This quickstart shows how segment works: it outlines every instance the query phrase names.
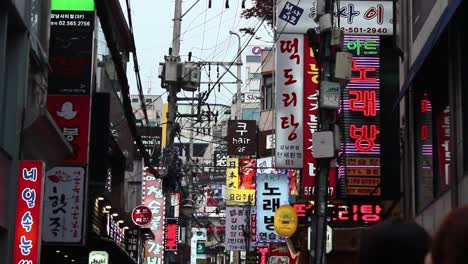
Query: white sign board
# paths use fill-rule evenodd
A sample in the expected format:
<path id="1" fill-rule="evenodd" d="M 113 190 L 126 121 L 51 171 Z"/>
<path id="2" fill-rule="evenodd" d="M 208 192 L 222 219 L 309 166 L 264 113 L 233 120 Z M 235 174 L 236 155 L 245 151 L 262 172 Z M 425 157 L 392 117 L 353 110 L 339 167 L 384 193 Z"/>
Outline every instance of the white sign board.
<path id="1" fill-rule="evenodd" d="M 85 187 L 85 171 L 83 167 L 54 167 L 47 172 L 44 187 L 44 203 L 42 227 L 42 238 L 44 242 L 59 243 L 82 243 L 82 238 Z"/>
<path id="2" fill-rule="evenodd" d="M 257 197 L 256 201 L 257 213 L 257 243 L 278 242 L 285 242 L 285 237 L 279 237 L 274 228 L 274 215 L 277 209 L 282 205 L 289 205 L 289 189 L 288 187 L 289 181 L 287 172 L 282 174 L 257 174 L 256 179 Z"/>
<path id="3" fill-rule="evenodd" d="M 393 5 L 392 1 L 339 1 L 339 11 L 336 12 L 337 9 L 335 5 L 335 12 L 340 18 L 339 27 L 343 29 L 345 34 L 372 35 L 393 35 Z M 317 0 L 277 0 L 276 10 L 277 14 L 277 30 L 279 34 L 286 33 L 296 33 L 305 34 L 309 28 L 318 28 L 318 24 L 314 21 L 316 17 L 316 12 Z M 335 18 L 335 25 L 338 25 L 338 19 Z"/>
<path id="4" fill-rule="evenodd" d="M 303 35 L 297 34 L 281 34 L 276 44 L 276 90 L 275 95 L 276 117 L 276 133 L 275 140 L 276 162 L 276 167 L 281 168 L 302 168 L 303 164 L 302 158 L 303 154 L 303 63 L 304 39 Z"/>

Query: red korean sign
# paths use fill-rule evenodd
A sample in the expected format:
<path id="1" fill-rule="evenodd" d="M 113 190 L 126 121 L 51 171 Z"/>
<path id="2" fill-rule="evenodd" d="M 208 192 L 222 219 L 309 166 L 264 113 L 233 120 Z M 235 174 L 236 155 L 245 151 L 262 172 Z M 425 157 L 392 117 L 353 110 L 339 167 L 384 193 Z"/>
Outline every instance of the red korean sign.
<path id="1" fill-rule="evenodd" d="M 41 220 L 42 194 L 42 186 L 44 171 L 44 163 L 41 161 L 20 161 L 19 168 L 17 198 L 16 223 L 14 242 L 13 263 L 35 264 L 39 262 Z"/>
<path id="2" fill-rule="evenodd" d="M 165 232 L 164 243 L 165 247 L 164 250 L 167 251 L 177 251 L 178 241 L 178 218 L 166 218 L 165 221 Z"/>
<path id="3" fill-rule="evenodd" d="M 143 187 L 142 191 L 143 197 L 143 204 L 151 210 L 152 214 L 152 218 L 148 226 L 151 230 L 155 238 L 154 240 L 149 240 L 145 242 L 145 263 L 163 263 L 164 257 L 164 217 L 165 199 L 162 187 L 162 181 L 156 178 L 146 169 L 143 176 Z"/>
<path id="4" fill-rule="evenodd" d="M 304 198 L 312 198 L 314 194 L 316 177 L 317 175 L 317 163 L 312 152 L 312 141 L 313 135 L 318 129 L 319 107 L 318 108 L 319 88 L 319 68 L 317 60 L 312 49 L 308 44 L 308 40 L 306 36 L 304 36 L 304 94 L 303 99 L 304 103 L 303 118 L 304 122 L 303 133 L 303 161 L 302 194 Z M 329 198 L 336 198 L 336 169 L 331 167 L 330 166 L 329 173 L 328 192 Z"/>
<path id="5" fill-rule="evenodd" d="M 142 205 L 138 205 L 140 206 L 135 207 L 132 212 L 132 220 L 135 224 L 140 226 L 144 226 L 150 223 L 152 219 L 152 213 L 150 209 L 146 206 Z"/>
<path id="6" fill-rule="evenodd" d="M 66 140 L 72 145 L 73 150 L 73 154 L 66 158 L 65 163 L 76 163 L 81 164 L 88 163 L 88 146 L 89 138 L 90 116 L 90 104 L 91 96 L 48 96 L 48 110 L 56 122 Z"/>

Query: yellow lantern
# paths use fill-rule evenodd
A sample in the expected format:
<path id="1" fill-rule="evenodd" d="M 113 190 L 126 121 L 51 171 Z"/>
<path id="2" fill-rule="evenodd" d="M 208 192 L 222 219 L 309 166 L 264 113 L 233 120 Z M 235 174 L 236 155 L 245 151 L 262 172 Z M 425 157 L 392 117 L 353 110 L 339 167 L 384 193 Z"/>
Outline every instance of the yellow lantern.
<path id="1" fill-rule="evenodd" d="M 276 211 L 274 217 L 274 227 L 279 236 L 288 238 L 292 236 L 295 232 L 297 228 L 298 224 L 298 220 L 297 213 L 293 207 L 288 205 L 281 205 Z"/>

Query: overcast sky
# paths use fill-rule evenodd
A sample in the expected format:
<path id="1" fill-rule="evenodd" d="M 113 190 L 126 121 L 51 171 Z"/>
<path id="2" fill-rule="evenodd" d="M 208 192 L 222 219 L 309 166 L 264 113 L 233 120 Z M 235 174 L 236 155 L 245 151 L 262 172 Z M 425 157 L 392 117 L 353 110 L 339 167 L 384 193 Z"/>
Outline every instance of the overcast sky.
<path id="1" fill-rule="evenodd" d="M 242 36 L 238 28 L 249 27 L 257 27 L 261 22 L 257 19 L 246 20 L 240 17 L 241 10 L 241 0 L 229 0 L 230 8 L 225 8 L 225 0 L 212 0 L 212 8 L 208 8 L 208 0 L 201 0 L 183 17 L 182 24 L 181 48 L 180 53 L 182 61 L 187 61 L 188 52 L 192 52 L 193 60 L 216 61 L 232 61 L 237 53 L 238 40 L 236 36 L 229 34 L 230 29 L 240 34 L 242 47 L 247 44 L 250 35 Z M 131 0 L 132 18 L 141 78 L 145 95 L 151 83 L 151 94 L 161 94 L 165 92 L 160 86 L 160 80 L 157 76 L 159 62 L 163 61 L 172 42 L 174 7 L 174 1 L 162 0 Z M 229 84 L 218 93 L 217 88 L 215 93 L 210 95 L 210 102 L 215 103 L 230 104 L 232 95 L 236 90 L 236 84 Z M 263 24 L 257 34 L 261 39 L 253 38 L 249 45 L 262 45 L 271 46 L 272 37 L 268 34 L 266 22 Z M 133 65 L 131 61 L 128 68 L 128 74 L 132 95 L 137 93 L 135 77 L 133 70 Z M 198 0 L 185 0 L 182 5 L 182 13 L 186 12 Z M 211 79 L 216 80 L 216 67 L 211 67 Z M 120 0 L 125 14 L 126 8 L 125 0 Z M 208 81 L 206 74 L 202 76 L 202 81 Z M 202 86 L 202 91 L 208 90 L 206 84 Z M 220 75 L 225 71 L 220 67 Z M 245 78 L 245 70 L 243 69 L 242 74 Z M 245 52 L 242 57 L 245 63 Z M 247 8 L 251 2 L 247 0 Z M 235 65 L 232 72 L 236 72 Z M 226 81 L 234 79 L 225 78 Z M 166 94 L 163 100 L 167 100 Z"/>

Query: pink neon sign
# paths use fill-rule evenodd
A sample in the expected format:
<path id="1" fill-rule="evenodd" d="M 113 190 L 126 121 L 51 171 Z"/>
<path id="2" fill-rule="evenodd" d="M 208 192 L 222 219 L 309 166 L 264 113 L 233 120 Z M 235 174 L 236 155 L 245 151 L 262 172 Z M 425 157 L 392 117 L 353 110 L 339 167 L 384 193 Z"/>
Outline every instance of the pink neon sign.
<path id="1" fill-rule="evenodd" d="M 341 162 L 338 172 L 338 177 L 341 181 L 346 180 L 347 190 L 348 195 L 381 195 L 380 180 L 381 175 L 380 164 L 380 138 L 381 134 L 380 117 L 380 38 L 377 36 L 355 36 L 345 36 L 344 48 L 353 53 L 352 70 L 352 77 L 344 92 L 343 101 L 343 106 L 340 112 L 342 114 L 345 131 L 344 135 L 345 139 L 342 145 Z"/>

